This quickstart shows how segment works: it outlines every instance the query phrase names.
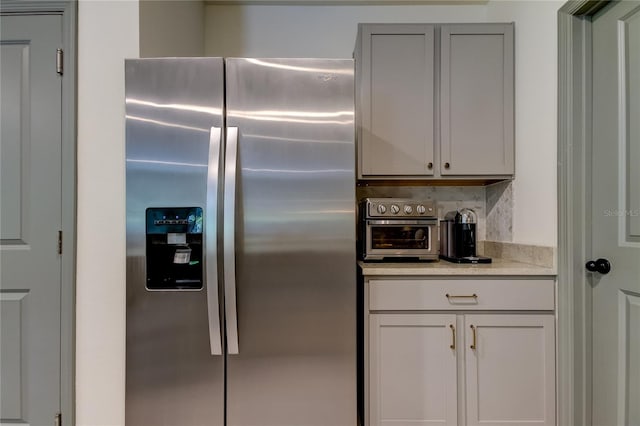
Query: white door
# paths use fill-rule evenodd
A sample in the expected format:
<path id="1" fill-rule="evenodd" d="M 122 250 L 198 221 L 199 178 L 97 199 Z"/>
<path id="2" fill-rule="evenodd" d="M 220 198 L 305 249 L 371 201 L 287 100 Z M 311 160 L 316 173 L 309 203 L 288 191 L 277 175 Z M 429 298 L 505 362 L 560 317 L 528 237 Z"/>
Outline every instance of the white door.
<path id="1" fill-rule="evenodd" d="M 588 260 L 604 259 L 610 261 L 611 271 L 606 273 L 605 261 L 589 265 L 591 269 L 601 270 L 589 274 L 593 291 L 592 340 L 593 425 L 640 425 L 640 1 L 622 1 L 606 8 L 593 18 L 593 108 L 592 137 L 593 143 L 591 228 L 587 229 L 592 239 L 592 258 Z"/>
<path id="2" fill-rule="evenodd" d="M 521 314 L 479 314 L 464 316 L 465 343 L 464 347 L 466 366 L 466 425 L 471 426 L 491 425 L 512 426 L 522 426 L 526 425 L 555 426 L 555 337 L 554 316 L 550 314 L 525 315 Z"/>
<path id="3" fill-rule="evenodd" d="M 56 49 L 62 45 L 62 15 L 1 16 L 1 54 L 0 227 L 0 424 L 53 425 L 55 416 L 60 410 L 60 325 L 61 257 L 58 253 L 58 231 L 61 226 L 61 78 L 56 71 Z"/>
<path id="4" fill-rule="evenodd" d="M 426 425 L 457 426 L 456 314 L 371 314 L 369 332 L 369 384 L 370 416 L 368 422 L 369 426 L 413 426 Z"/>

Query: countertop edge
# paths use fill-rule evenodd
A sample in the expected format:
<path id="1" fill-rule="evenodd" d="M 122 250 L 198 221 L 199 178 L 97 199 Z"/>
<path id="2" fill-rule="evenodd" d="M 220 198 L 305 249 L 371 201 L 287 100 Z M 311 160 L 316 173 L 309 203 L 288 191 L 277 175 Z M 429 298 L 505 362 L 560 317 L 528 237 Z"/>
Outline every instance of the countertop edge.
<path id="1" fill-rule="evenodd" d="M 548 268 L 514 261 L 498 259 L 494 259 L 491 264 L 454 264 L 444 261 L 429 263 L 368 263 L 361 261 L 358 262 L 359 269 L 363 276 L 540 276 L 553 277 L 557 276 L 557 271 L 553 268 Z"/>

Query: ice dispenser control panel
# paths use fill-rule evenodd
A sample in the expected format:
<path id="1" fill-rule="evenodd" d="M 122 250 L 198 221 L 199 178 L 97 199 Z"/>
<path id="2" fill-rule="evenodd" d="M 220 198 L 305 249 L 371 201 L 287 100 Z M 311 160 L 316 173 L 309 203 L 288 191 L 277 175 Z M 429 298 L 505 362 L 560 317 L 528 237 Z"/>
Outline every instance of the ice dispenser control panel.
<path id="1" fill-rule="evenodd" d="M 201 207 L 173 207 L 169 208 L 146 208 L 146 287 L 150 290 L 198 290 L 203 288 L 203 212 Z"/>

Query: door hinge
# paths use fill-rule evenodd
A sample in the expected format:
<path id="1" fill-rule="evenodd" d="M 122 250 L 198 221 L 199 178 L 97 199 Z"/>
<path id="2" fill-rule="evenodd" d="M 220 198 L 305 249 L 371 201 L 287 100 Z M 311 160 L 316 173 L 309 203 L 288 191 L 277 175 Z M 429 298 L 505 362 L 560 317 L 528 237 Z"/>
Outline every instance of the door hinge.
<path id="1" fill-rule="evenodd" d="M 58 243 L 57 248 L 58 254 L 62 254 L 62 240 L 63 236 L 62 235 L 62 230 L 58 231 Z"/>
<path id="2" fill-rule="evenodd" d="M 62 49 L 58 48 L 56 51 L 56 70 L 57 74 L 62 75 L 63 75 L 63 64 L 64 54 Z"/>
<path id="3" fill-rule="evenodd" d="M 56 413 L 54 421 L 54 426 L 62 426 L 62 418 L 61 413 Z"/>

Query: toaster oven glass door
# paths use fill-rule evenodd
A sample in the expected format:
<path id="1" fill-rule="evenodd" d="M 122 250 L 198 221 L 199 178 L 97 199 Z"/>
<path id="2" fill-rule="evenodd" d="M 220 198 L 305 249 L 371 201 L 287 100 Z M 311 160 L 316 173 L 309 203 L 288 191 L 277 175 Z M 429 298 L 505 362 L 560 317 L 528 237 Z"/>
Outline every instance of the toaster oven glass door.
<path id="1" fill-rule="evenodd" d="M 429 249 L 429 228 L 417 226 L 376 226 L 371 228 L 372 237 L 371 240 L 371 249 Z"/>
<path id="2" fill-rule="evenodd" d="M 432 233 L 437 222 L 425 221 L 368 221 L 368 248 L 371 250 L 400 250 L 410 252 L 415 250 L 420 252 L 431 251 L 432 243 Z"/>

